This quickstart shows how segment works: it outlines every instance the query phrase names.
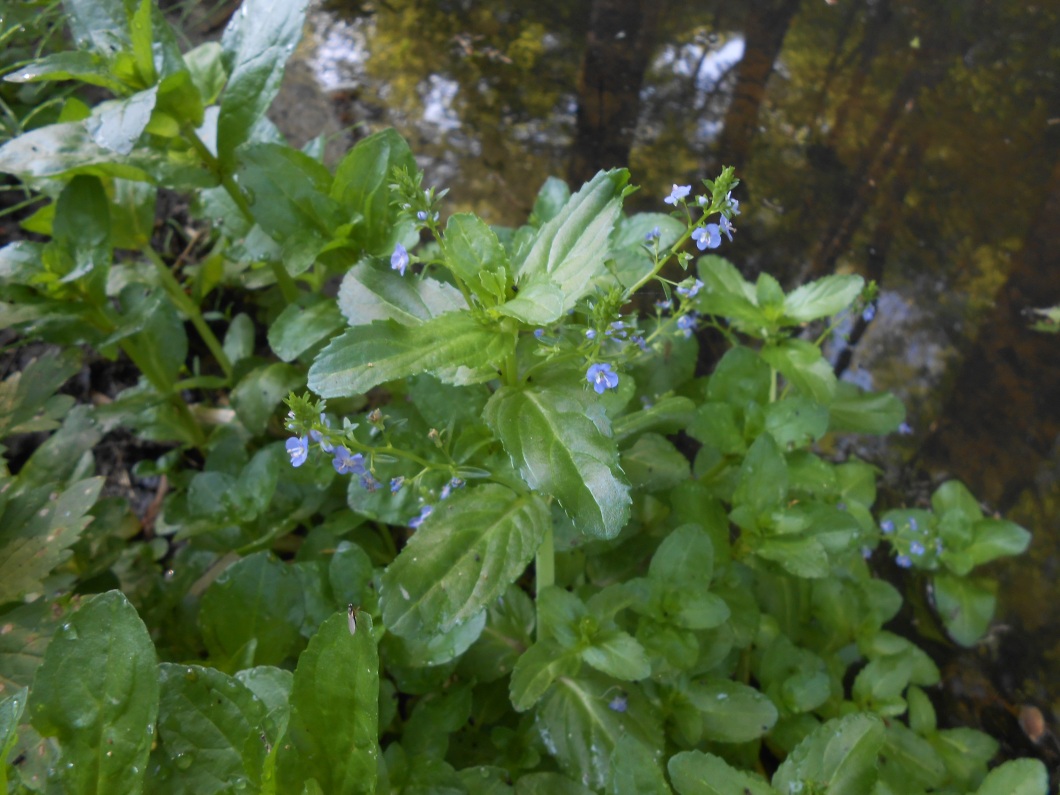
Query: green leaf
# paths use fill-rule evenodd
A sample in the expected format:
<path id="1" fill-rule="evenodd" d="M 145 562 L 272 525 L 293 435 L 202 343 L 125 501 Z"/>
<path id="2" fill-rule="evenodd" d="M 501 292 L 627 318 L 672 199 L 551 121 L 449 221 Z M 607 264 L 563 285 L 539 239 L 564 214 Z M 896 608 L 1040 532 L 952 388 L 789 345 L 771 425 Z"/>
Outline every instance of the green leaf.
<path id="1" fill-rule="evenodd" d="M 704 739 L 716 742 L 731 743 L 744 743 L 764 736 L 777 722 L 778 712 L 772 700 L 751 686 L 725 679 L 711 678 L 688 685 L 686 694 L 690 702 L 699 710 L 703 723 Z"/>
<path id="2" fill-rule="evenodd" d="M 79 48 L 96 51 L 107 57 L 112 57 L 117 52 L 130 50 L 131 46 L 127 5 L 121 0 L 66 0 L 63 5 L 71 31 Z"/>
<path id="3" fill-rule="evenodd" d="M 698 258 L 697 267 L 699 278 L 704 282 L 704 288 L 700 290 L 694 300 L 697 311 L 726 318 L 738 329 L 756 338 L 763 339 L 775 329 L 775 323 L 768 320 L 759 306 L 754 286 L 745 280 L 734 265 L 728 261 L 714 254 Z"/>
<path id="4" fill-rule="evenodd" d="M 772 781 L 773 787 L 782 792 L 795 792 L 800 784 L 825 795 L 868 795 L 872 790 L 877 777 L 876 768 L 878 754 L 883 745 L 885 733 L 883 722 L 876 716 L 868 713 L 854 713 L 842 718 L 830 720 L 815 730 L 797 746 L 777 770 Z"/>
<path id="5" fill-rule="evenodd" d="M 936 609 L 950 636 L 961 645 L 971 647 L 986 633 L 996 608 L 996 583 L 984 578 L 968 578 L 937 574 L 932 578 Z"/>
<path id="6" fill-rule="evenodd" d="M 769 403 L 771 380 L 770 367 L 761 359 L 757 353 L 746 347 L 738 346 L 730 349 L 725 353 L 708 381 L 707 392 L 707 400 L 729 403 L 743 415 L 749 403 L 764 405 Z"/>
<path id="7" fill-rule="evenodd" d="M 754 551 L 758 556 L 777 563 L 790 573 L 802 578 L 820 578 L 828 576 L 830 570 L 827 552 L 817 538 L 798 535 L 780 535 L 764 539 Z"/>
<path id="8" fill-rule="evenodd" d="M 217 41 L 207 41 L 187 52 L 183 56 L 189 75 L 194 86 L 200 95 L 202 102 L 208 105 L 214 104 L 221 92 L 227 79 L 223 63 L 223 49 Z"/>
<path id="9" fill-rule="evenodd" d="M 673 530 L 659 546 L 652 558 L 649 567 L 649 577 L 677 588 L 691 584 L 708 587 L 713 576 L 714 566 L 714 549 L 709 535 L 698 524 L 685 524 Z"/>
<path id="10" fill-rule="evenodd" d="M 946 778 L 946 769 L 941 758 L 928 741 L 897 721 L 891 721 L 887 727 L 885 742 L 879 761 L 879 768 L 882 781 L 889 783 L 899 791 L 916 789 L 931 790 L 939 788 Z"/>
<path id="11" fill-rule="evenodd" d="M 97 177 L 81 175 L 73 178 L 63 190 L 56 204 L 55 216 L 52 227 L 53 243 L 69 253 L 74 265 L 73 270 L 63 276 L 62 282 L 78 280 L 97 304 L 105 302 L 107 281 L 112 258 L 110 227 L 111 223 L 107 197 L 102 184 Z"/>
<path id="12" fill-rule="evenodd" d="M 377 321 L 367 326 L 351 328 L 331 342 L 317 357 L 309 372 L 309 388 L 323 397 L 343 397 L 361 394 L 382 383 L 426 372 L 446 383 L 461 385 L 482 382 L 496 377 L 495 365 L 501 362 L 515 349 L 515 333 L 502 327 L 486 325 L 467 312 L 453 312 L 413 327 L 403 326 L 393 321 Z"/>
<path id="13" fill-rule="evenodd" d="M 829 417 L 828 409 L 812 400 L 799 396 L 794 396 L 772 403 L 766 408 L 765 426 L 780 446 L 786 449 L 806 447 L 821 438 L 828 431 Z"/>
<path id="14" fill-rule="evenodd" d="M 459 491 L 438 505 L 383 575 L 381 593 L 383 618 L 388 630 L 400 636 L 409 637 L 447 632 L 476 616 L 501 595 L 529 564 L 551 522 L 548 507 L 540 497 L 530 494 L 518 495 L 507 488 L 494 483 Z"/>
<path id="15" fill-rule="evenodd" d="M 510 287 L 511 277 L 507 254 L 494 232 L 474 214 L 462 213 L 450 217 L 446 226 L 443 249 L 447 266 L 485 306 L 491 307 L 504 301 L 506 288 Z M 482 279 L 482 274 L 492 274 L 493 278 Z M 493 285 L 502 286 L 500 290 L 493 289 Z"/>
<path id="16" fill-rule="evenodd" d="M 1045 766 L 1039 759 L 1027 759 L 1009 760 L 988 773 L 975 795 L 1047 795 L 1049 784 L 1048 772 Z"/>
<path id="17" fill-rule="evenodd" d="M 563 294 L 562 312 L 572 308 L 578 300 L 591 290 L 594 280 L 607 274 L 606 262 L 610 249 L 609 236 L 619 217 L 629 175 L 624 168 L 600 172 L 571 197 L 559 212 L 541 227 L 526 258 L 516 267 L 519 286 L 523 291 L 532 284 L 553 282 Z"/>
<path id="18" fill-rule="evenodd" d="M 0 701 L 0 791 L 8 791 L 7 771 L 8 765 L 7 760 L 18 739 L 18 726 L 22 722 L 22 718 L 28 698 L 28 688 L 24 687 L 19 689 Z"/>
<path id="19" fill-rule="evenodd" d="M 531 223 L 535 222 L 538 227 L 554 218 L 563 208 L 570 199 L 570 189 L 567 183 L 558 178 L 549 176 L 544 182 L 538 193 L 532 210 Z"/>
<path id="20" fill-rule="evenodd" d="M 671 489 L 691 477 L 688 460 L 670 441 L 659 435 L 651 433 L 645 433 L 632 446 L 621 454 L 621 467 L 633 487 L 652 492 Z"/>
<path id="21" fill-rule="evenodd" d="M 49 647 L 33 682 L 30 715 L 34 727 L 45 737 L 56 737 L 62 747 L 64 792 L 73 794 L 141 793 L 160 699 L 154 646 L 135 609 L 120 592 L 112 591 L 93 597 L 58 630 Z"/>
<path id="22" fill-rule="evenodd" d="M 249 785 L 253 792 L 259 787 L 266 748 L 260 737 L 266 716 L 266 705 L 240 681 L 213 668 L 163 663 L 158 667 L 161 692 L 158 726 L 160 741 L 158 753 L 168 761 L 164 769 L 172 780 L 179 781 L 186 791 L 206 795 L 244 789 Z M 274 742 L 279 738 L 273 737 L 267 741 Z"/>
<path id="23" fill-rule="evenodd" d="M 765 345 L 759 353 L 762 359 L 784 375 L 802 394 L 826 406 L 830 404 L 835 393 L 837 380 L 830 364 L 824 358 L 818 347 L 806 341 L 795 339 L 786 339 L 781 342 Z"/>
<path id="24" fill-rule="evenodd" d="M 554 322 L 563 314 L 564 294 L 556 284 L 548 280 L 539 279 L 528 283 L 522 288 L 517 296 L 496 308 L 499 313 L 509 316 L 528 324 L 542 325 Z"/>
<path id="25" fill-rule="evenodd" d="M 379 267 L 368 261 L 362 261 L 349 270 L 344 277 L 338 293 L 338 307 L 351 326 L 365 325 L 377 320 L 393 320 L 407 326 L 416 325 L 448 312 L 467 308 L 467 303 L 457 288 L 429 277 L 405 279 L 393 271 Z"/>
<path id="26" fill-rule="evenodd" d="M 615 419 L 613 425 L 613 433 L 617 442 L 621 443 L 638 434 L 648 431 L 654 431 L 664 434 L 670 434 L 689 427 L 696 405 L 687 397 L 671 396 L 661 399 L 649 407 Z"/>
<path id="27" fill-rule="evenodd" d="M 16 372 L 0 383 L 0 440 L 12 433 L 26 432 L 30 430 L 49 430 L 58 426 L 31 428 L 25 427 L 41 414 L 45 404 L 64 383 L 81 369 L 81 359 L 79 351 L 69 350 L 58 354 L 54 353 L 45 354 L 26 365 L 21 372 Z"/>
<path id="28" fill-rule="evenodd" d="M 513 670 L 510 685 L 510 697 L 516 711 L 523 712 L 529 709 L 541 699 L 557 678 L 576 675 L 581 667 L 580 658 L 574 653 L 565 649 L 553 639 L 543 639 L 528 648 L 517 660 Z"/>
<path id="29" fill-rule="evenodd" d="M 1015 523 L 1004 520 L 991 518 L 977 521 L 972 527 L 972 543 L 962 551 L 969 559 L 973 566 L 983 564 L 1001 557 L 1021 554 L 1028 548 L 1032 535 L 1025 529 Z"/>
<path id="30" fill-rule="evenodd" d="M 768 434 L 761 434 L 751 446 L 741 467 L 739 481 L 733 499 L 734 505 L 746 505 L 757 514 L 780 507 L 788 492 L 788 475 L 786 463 L 772 436 Z"/>
<path id="31" fill-rule="evenodd" d="M 204 642 L 220 667 L 231 670 L 258 664 L 280 664 L 295 650 L 304 613 L 302 594 L 298 579 L 291 568 L 283 564 L 266 552 L 259 552 L 238 561 L 222 573 L 203 594 L 199 616 Z"/>
<path id="32" fill-rule="evenodd" d="M 94 108 L 90 117 L 85 120 L 85 127 L 94 142 L 104 149 L 124 157 L 130 154 L 147 127 L 156 104 L 158 87 L 156 86 L 121 100 L 113 100 L 101 103 Z"/>
<path id="33" fill-rule="evenodd" d="M 462 657 L 460 671 L 480 682 L 492 682 L 508 675 L 514 667 L 521 651 L 530 647 L 535 623 L 534 602 L 518 585 L 511 585 L 501 598 L 488 607 L 486 628 L 478 639 Z"/>
<path id="34" fill-rule="evenodd" d="M 651 673 L 651 666 L 643 648 L 638 641 L 627 633 L 619 630 L 606 630 L 595 633 L 590 646 L 581 650 L 581 659 L 594 668 L 617 679 L 625 681 L 634 681 L 647 678 Z"/>
<path id="35" fill-rule="evenodd" d="M 127 92 L 127 86 L 113 75 L 106 60 L 99 54 L 80 50 L 75 51 L 51 53 L 13 72 L 4 75 L 4 80 L 19 83 L 74 80 L 106 88 L 118 95 Z"/>
<path id="36" fill-rule="evenodd" d="M 344 320 L 337 306 L 332 301 L 324 300 L 307 307 L 291 304 L 274 320 L 268 331 L 268 342 L 274 353 L 284 362 L 291 362 L 320 342 L 324 340 L 343 327 Z"/>
<path id="37" fill-rule="evenodd" d="M 241 423 L 251 434 L 260 435 L 265 431 L 271 416 L 291 392 L 301 389 L 305 384 L 303 371 L 291 365 L 282 363 L 274 363 L 253 370 L 241 379 L 237 387 L 232 391 L 231 402 Z"/>
<path id="38" fill-rule="evenodd" d="M 296 0 L 277 5 L 270 0 L 244 0 L 237 13 L 232 15 L 222 37 L 225 64 L 230 77 L 222 98 L 217 124 L 217 152 L 222 164 L 229 168 L 234 166 L 233 154 L 238 146 L 248 140 L 255 125 L 264 114 L 279 90 L 285 64 L 301 37 L 306 13 L 306 0 Z"/>
<path id="39" fill-rule="evenodd" d="M 998 742 L 985 733 L 969 728 L 960 728 L 940 730 L 926 738 L 943 759 L 952 780 L 962 789 L 968 790 L 981 783 L 986 774 L 987 764 L 999 750 Z"/>
<path id="40" fill-rule="evenodd" d="M 896 431 L 905 419 L 906 414 L 905 407 L 897 396 L 887 392 L 874 393 L 865 391 L 850 382 L 840 381 L 836 384 L 835 395 L 829 407 L 829 430 L 835 432 L 864 433 L 883 435 Z"/>
<path id="41" fill-rule="evenodd" d="M 864 286 L 863 278 L 856 275 L 830 275 L 801 286 L 785 297 L 783 306 L 784 310 L 784 321 L 791 325 L 809 322 L 816 319 L 834 315 L 844 310 L 858 297 Z"/>
<path id="42" fill-rule="evenodd" d="M 653 757 L 661 755 L 662 733 L 651 705 L 635 691 L 630 691 L 626 711 L 618 711 L 609 707 L 615 692 L 612 683 L 600 676 L 576 678 L 560 677 L 539 708 L 535 722 L 539 732 L 562 771 L 596 789 L 604 789 L 609 778 L 611 758 L 623 737 L 629 737 L 644 746 Z"/>
<path id="43" fill-rule="evenodd" d="M 721 758 L 708 753 L 693 750 L 679 753 L 670 758 L 668 765 L 668 771 L 675 790 L 681 795 L 732 795 L 737 792 L 743 795 L 775 795 L 776 791 L 765 781 L 755 776 L 733 768 Z"/>
<path id="44" fill-rule="evenodd" d="M 53 500 L 49 499 L 50 487 L 40 492 L 24 492 L 9 502 L 0 521 L 0 603 L 15 601 L 32 590 L 39 589 L 44 578 L 70 555 L 69 548 L 77 542 L 82 532 L 92 520 L 88 513 L 98 499 L 104 478 L 90 478 L 72 484 Z"/>
<path id="45" fill-rule="evenodd" d="M 613 538 L 628 520 L 630 503 L 629 490 L 618 465 L 617 454 L 602 412 L 595 414 L 596 422 L 587 415 L 587 407 L 583 401 L 585 393 L 580 391 L 533 387 L 521 388 L 504 386 L 491 397 L 484 411 L 484 419 L 500 440 L 517 470 L 529 486 L 555 498 L 583 533 L 594 537 Z"/>
<path id="46" fill-rule="evenodd" d="M 344 611 L 324 622 L 300 657 L 295 672 L 290 701 L 292 712 L 287 734 L 279 748 L 277 778 L 280 792 L 303 792 L 303 786 L 314 780 L 319 791 L 328 795 L 375 794 L 379 758 L 379 663 L 376 632 L 370 614 L 364 613 L 359 617 L 357 632 L 350 636 Z"/>
<path id="47" fill-rule="evenodd" d="M 610 774 L 607 790 L 608 795 L 665 795 L 672 792 L 665 779 L 660 768 L 655 754 L 632 736 L 624 736 L 617 744 L 610 758 Z"/>
<path id="48" fill-rule="evenodd" d="M 336 169 L 331 195 L 350 213 L 359 214 L 361 220 L 356 229 L 358 241 L 367 253 L 374 256 L 390 256 L 397 242 L 406 241 L 415 228 L 410 221 L 397 222 L 399 209 L 392 202 L 393 194 L 390 189 L 393 168 L 404 169 L 410 174 L 416 174 L 416 163 L 405 140 L 394 130 L 388 129 L 369 136 L 358 142 Z"/>
<path id="49" fill-rule="evenodd" d="M 239 168 L 236 177 L 255 220 L 268 235 L 281 244 L 285 266 L 292 275 L 298 275 L 311 267 L 317 255 L 329 242 L 341 216 L 340 206 L 329 196 L 331 176 L 327 169 L 303 153 L 284 145 L 272 143 L 255 143 L 242 146 L 237 153 Z"/>

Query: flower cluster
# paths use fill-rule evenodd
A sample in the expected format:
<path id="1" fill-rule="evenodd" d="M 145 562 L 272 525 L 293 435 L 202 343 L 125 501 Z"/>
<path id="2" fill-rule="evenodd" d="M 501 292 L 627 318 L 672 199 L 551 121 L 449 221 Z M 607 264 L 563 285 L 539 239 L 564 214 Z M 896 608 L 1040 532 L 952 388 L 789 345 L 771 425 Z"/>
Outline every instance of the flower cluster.
<path id="1" fill-rule="evenodd" d="M 696 196 L 696 205 L 702 210 L 703 214 L 691 234 L 691 238 L 696 244 L 699 251 L 720 248 L 722 235 L 732 241 L 735 228 L 732 224 L 732 217 L 740 214 L 739 200 L 733 199 L 729 190 L 722 200 L 718 191 L 713 196 L 701 195 Z M 691 185 L 678 185 L 674 184 L 670 194 L 663 201 L 675 207 L 685 205 L 685 201 L 691 192 Z M 717 223 L 702 223 L 706 218 L 717 211 L 720 215 Z M 703 182 L 712 192 L 724 189 L 708 180 Z M 649 242 L 657 235 L 657 228 L 645 238 Z"/>
<path id="2" fill-rule="evenodd" d="M 909 568 L 913 567 L 933 569 L 937 564 L 937 557 L 943 553 L 943 540 L 933 533 L 931 529 L 921 526 L 915 517 L 911 516 L 897 526 L 893 518 L 886 518 L 880 522 L 880 532 L 889 539 L 892 546 L 898 553 L 895 558 L 895 564 L 902 568 Z"/>

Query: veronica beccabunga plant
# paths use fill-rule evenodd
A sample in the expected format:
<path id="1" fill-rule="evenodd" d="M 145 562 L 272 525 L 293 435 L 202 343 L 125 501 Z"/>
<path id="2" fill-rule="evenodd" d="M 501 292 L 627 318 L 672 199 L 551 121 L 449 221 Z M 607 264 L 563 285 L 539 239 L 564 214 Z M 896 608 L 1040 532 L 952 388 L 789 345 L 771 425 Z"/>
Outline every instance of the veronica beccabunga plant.
<path id="1" fill-rule="evenodd" d="M 605 170 L 574 192 L 557 178 L 544 182 L 526 225 L 495 228 L 470 212 L 446 215 L 445 192 L 426 186 L 404 139 L 389 129 L 364 138 L 331 170 L 320 163 L 323 141 L 291 149 L 263 116 L 304 22 L 304 6 L 246 0 L 220 41 L 182 53 L 165 19 L 148 0 L 79 0 L 65 5 L 79 48 L 22 65 L 9 81 L 78 81 L 104 88 L 114 97 L 92 106 L 71 98 L 56 123 L 23 132 L 0 148 L 0 169 L 18 176 L 44 204 L 24 225 L 47 238 L 0 249 L 0 320 L 23 337 L 131 360 L 139 381 L 95 409 L 53 394 L 80 365 L 75 354 L 46 358 L 0 385 L 0 431 L 55 432 L 21 470 L 0 477 L 0 707 L 0 783 L 13 792 L 506 793 L 978 793 L 1045 792 L 1045 767 L 1030 759 L 987 768 L 998 743 L 978 730 L 940 726 L 931 697 L 941 672 L 917 643 L 885 628 L 904 603 L 879 561 L 890 558 L 929 589 L 940 629 L 965 646 L 984 636 L 995 607 L 993 585 L 976 567 L 1027 547 L 1026 530 L 988 516 L 960 483 L 943 483 L 926 507 L 877 509 L 874 466 L 820 455 L 829 434 L 891 434 L 905 419 L 898 399 L 837 380 L 820 347 L 848 313 L 869 311 L 876 287 L 855 275 L 831 275 L 786 293 L 768 273 L 749 283 L 722 252 L 741 213 L 732 168 L 659 198 L 659 212 L 624 214 L 630 174 Z M 115 427 L 165 449 L 137 472 L 166 481 L 149 526 L 101 494 L 91 447 Z M 159 187 L 188 196 L 204 242 L 191 262 L 152 233 Z M 697 378 L 698 332 L 707 328 L 730 344 L 709 375 Z"/>

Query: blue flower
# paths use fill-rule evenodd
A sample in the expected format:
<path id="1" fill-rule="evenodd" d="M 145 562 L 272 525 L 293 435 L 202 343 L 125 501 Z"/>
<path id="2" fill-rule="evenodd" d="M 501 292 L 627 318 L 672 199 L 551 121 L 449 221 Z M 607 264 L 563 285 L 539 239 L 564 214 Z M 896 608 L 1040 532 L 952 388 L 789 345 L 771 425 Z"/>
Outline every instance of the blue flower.
<path id="1" fill-rule="evenodd" d="M 433 511 L 433 506 L 429 504 L 425 504 L 422 508 L 419 514 L 410 521 L 408 526 L 412 529 L 417 529 L 422 523 Z"/>
<path id="2" fill-rule="evenodd" d="M 672 300 L 661 300 L 655 302 L 655 306 L 658 310 L 663 311 L 667 311 L 671 309 L 673 305 Z"/>
<path id="3" fill-rule="evenodd" d="M 920 529 L 915 518 L 909 518 L 909 527 L 911 531 L 916 532 Z"/>
<path id="4" fill-rule="evenodd" d="M 880 527 L 881 531 L 885 534 L 890 534 L 894 532 L 895 528 L 894 522 L 888 519 L 881 522 Z"/>
<path id="5" fill-rule="evenodd" d="M 875 304 L 868 304 L 865 308 L 862 314 L 862 318 L 865 323 L 870 323 L 874 318 L 876 314 L 877 309 Z"/>
<path id="6" fill-rule="evenodd" d="M 675 291 L 680 295 L 687 298 L 692 298 L 702 289 L 704 285 L 702 281 L 697 278 L 692 285 L 687 287 L 685 286 L 678 286 Z"/>
<path id="7" fill-rule="evenodd" d="M 645 234 L 645 242 L 649 243 L 660 238 L 661 232 L 659 226 L 654 226 L 652 230 Z"/>
<path id="8" fill-rule="evenodd" d="M 391 257 L 391 269 L 398 271 L 401 276 L 404 276 L 407 267 L 409 263 L 409 256 L 407 250 L 398 242 Z"/>
<path id="9" fill-rule="evenodd" d="M 680 186 L 673 184 L 671 195 L 664 199 L 664 202 L 675 206 L 682 200 L 689 195 L 692 185 Z"/>
<path id="10" fill-rule="evenodd" d="M 628 699 L 626 695 L 622 693 L 619 693 L 611 699 L 608 705 L 610 710 L 620 713 L 625 713 L 628 708 Z"/>
<path id="11" fill-rule="evenodd" d="M 369 472 L 365 472 L 360 476 L 359 480 L 361 487 L 370 492 L 375 492 L 381 485 L 377 479 Z"/>
<path id="12" fill-rule="evenodd" d="M 404 476 L 399 476 L 391 479 L 389 485 L 391 493 L 396 493 L 402 486 L 405 480 Z"/>
<path id="13" fill-rule="evenodd" d="M 645 340 L 641 335 L 635 335 L 631 337 L 631 341 L 635 343 L 639 348 L 642 352 L 647 352 L 648 348 L 647 344 Z"/>
<path id="14" fill-rule="evenodd" d="M 349 450 L 344 446 L 340 445 L 335 451 L 333 462 L 333 466 L 336 472 L 340 474 L 361 474 L 366 471 L 363 465 L 364 456 L 361 454 L 351 454 Z"/>
<path id="15" fill-rule="evenodd" d="M 539 340 L 543 337 L 545 332 L 543 328 L 539 328 L 534 330 L 533 334 L 535 338 Z"/>
<path id="16" fill-rule="evenodd" d="M 899 427 L 898 431 L 900 435 L 913 435 L 913 429 L 907 422 L 902 422 Z"/>
<path id="17" fill-rule="evenodd" d="M 683 331 L 686 338 L 691 338 L 696 322 L 696 317 L 694 313 L 690 313 L 677 319 L 677 327 Z"/>
<path id="18" fill-rule="evenodd" d="M 593 329 L 587 329 L 585 333 L 586 338 L 590 340 L 596 339 L 597 332 Z"/>
<path id="19" fill-rule="evenodd" d="M 623 321 L 616 321 L 611 324 L 610 329 L 606 332 L 608 335 L 612 335 L 616 338 L 621 339 L 625 339 L 628 333 L 625 331 L 626 325 Z"/>
<path id="20" fill-rule="evenodd" d="M 306 462 L 308 454 L 308 438 L 304 436 L 300 437 L 290 438 L 286 441 L 286 449 L 290 458 L 292 466 L 298 467 Z"/>
<path id="21" fill-rule="evenodd" d="M 426 222 L 428 218 L 428 213 L 425 211 L 419 211 L 416 215 L 417 219 L 422 222 Z"/>
<path id="22" fill-rule="evenodd" d="M 731 215 L 740 215 L 739 206 L 740 202 L 738 200 L 731 198 L 731 191 L 727 193 L 726 200 L 728 203 Z"/>
<path id="23" fill-rule="evenodd" d="M 311 430 L 309 434 L 312 441 L 319 443 L 321 448 L 324 452 L 329 453 L 333 451 L 334 447 L 331 443 L 324 439 L 322 433 L 316 430 Z M 320 413 L 320 422 L 326 427 L 330 428 L 330 423 L 324 414 Z"/>
<path id="24" fill-rule="evenodd" d="M 606 389 L 616 389 L 619 381 L 619 376 L 613 372 L 610 364 L 605 363 L 591 365 L 588 369 L 586 375 L 588 382 L 593 385 L 594 390 L 599 394 L 603 394 Z"/>
<path id="25" fill-rule="evenodd" d="M 453 490 L 458 489 L 464 486 L 465 482 L 463 479 L 454 477 L 441 489 L 439 499 L 443 500 L 448 498 Z"/>
<path id="26" fill-rule="evenodd" d="M 898 555 L 895 560 L 897 565 L 902 568 L 910 568 L 912 565 L 912 560 L 908 556 L 904 555 Z"/>
<path id="27" fill-rule="evenodd" d="M 923 556 L 925 552 L 925 548 L 921 542 L 917 541 L 913 541 L 910 545 L 910 552 L 912 556 L 918 557 Z"/>
<path id="28" fill-rule="evenodd" d="M 732 241 L 732 234 L 735 230 L 729 219 L 723 215 L 719 219 L 719 229 L 726 235 L 730 242 Z"/>
<path id="29" fill-rule="evenodd" d="M 716 224 L 708 224 L 704 227 L 701 227 L 694 230 L 691 235 L 692 239 L 696 241 L 697 247 L 701 250 L 718 248 L 721 244 L 720 227 Z"/>

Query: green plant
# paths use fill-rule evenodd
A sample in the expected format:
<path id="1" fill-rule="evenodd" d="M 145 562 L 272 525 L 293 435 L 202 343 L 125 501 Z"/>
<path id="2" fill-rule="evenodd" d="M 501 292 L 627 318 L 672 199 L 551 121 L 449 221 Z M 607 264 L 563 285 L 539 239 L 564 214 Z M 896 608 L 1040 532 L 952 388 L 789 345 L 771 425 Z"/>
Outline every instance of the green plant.
<path id="1" fill-rule="evenodd" d="M 903 598 L 870 564 L 887 556 L 931 583 L 941 624 L 957 643 L 974 644 L 994 612 L 991 585 L 974 568 L 1027 546 L 1026 530 L 983 515 L 962 485 L 943 484 L 927 509 L 874 512 L 877 473 L 866 461 L 824 459 L 816 445 L 830 433 L 891 433 L 905 417 L 899 401 L 837 381 L 819 346 L 844 312 L 862 309 L 875 289 L 853 274 L 826 277 L 787 293 L 767 274 L 750 283 L 724 258 L 687 252 L 719 248 L 739 212 L 732 169 L 667 197 L 674 212 L 623 216 L 629 173 L 604 171 L 576 192 L 550 178 L 523 227 L 493 229 L 471 213 L 441 218 L 443 193 L 424 188 L 406 143 L 390 130 L 363 139 L 331 173 L 308 152 L 288 148 L 263 117 L 301 28 L 303 8 L 247 0 L 221 42 L 181 54 L 163 18 L 148 1 L 87 0 L 66 6 L 82 51 L 42 59 L 32 78 L 104 84 L 117 97 L 16 137 L 0 149 L 0 167 L 54 200 L 27 222 L 51 240 L 0 249 L 0 323 L 33 338 L 131 359 L 141 380 L 95 410 L 49 396 L 75 365 L 49 358 L 4 384 L 5 432 L 59 429 L 0 491 L 5 561 L 25 542 L 43 553 L 29 569 L 2 563 L 5 633 L 0 634 L 0 741 L 8 790 L 86 792 L 576 792 L 780 793 L 1045 792 L 1045 767 L 1028 759 L 986 770 L 997 743 L 974 729 L 940 728 L 928 692 L 941 675 L 927 653 L 887 628 Z M 128 507 L 100 501 L 90 450 L 104 431 L 121 427 L 174 448 L 137 472 L 167 478 L 169 492 L 152 534 L 129 533 Z M 179 269 L 152 242 L 157 187 L 186 192 L 211 234 L 197 261 Z M 710 329 L 731 345 L 709 376 L 696 378 L 697 328 Z M 665 295 L 653 308 L 636 302 L 649 283 Z M 326 280 L 342 275 L 337 301 L 322 295 Z"/>

